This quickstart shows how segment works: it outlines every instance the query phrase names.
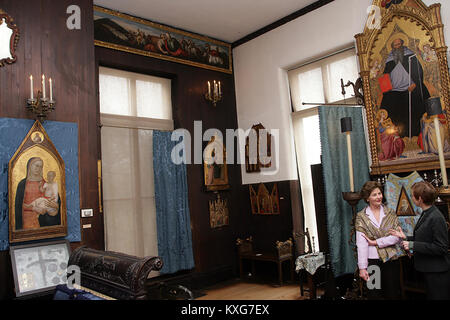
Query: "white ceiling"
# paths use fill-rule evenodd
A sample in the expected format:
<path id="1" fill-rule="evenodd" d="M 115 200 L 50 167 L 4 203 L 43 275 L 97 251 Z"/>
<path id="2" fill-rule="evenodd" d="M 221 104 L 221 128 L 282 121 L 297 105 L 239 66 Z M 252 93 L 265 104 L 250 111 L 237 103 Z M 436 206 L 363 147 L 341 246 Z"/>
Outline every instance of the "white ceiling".
<path id="1" fill-rule="evenodd" d="M 164 24 L 231 43 L 236 41 L 276 21 L 313 3 L 318 0 L 126 0 L 94 0 L 94 4 L 110 9 L 125 13 L 158 23 Z"/>

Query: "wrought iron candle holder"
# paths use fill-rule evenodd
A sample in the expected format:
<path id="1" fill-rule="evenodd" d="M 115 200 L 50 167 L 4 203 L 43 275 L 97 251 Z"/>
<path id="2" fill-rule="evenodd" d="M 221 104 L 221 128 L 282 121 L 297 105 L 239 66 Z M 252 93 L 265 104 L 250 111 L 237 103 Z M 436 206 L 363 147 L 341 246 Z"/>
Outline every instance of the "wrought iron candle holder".
<path id="1" fill-rule="evenodd" d="M 51 99 L 42 97 L 42 94 L 40 90 L 37 93 L 37 97 L 35 98 L 31 98 L 27 99 L 27 110 L 31 111 L 32 112 L 37 116 L 38 120 L 42 122 L 47 116 L 47 115 L 55 109 L 55 105 L 56 101 L 51 98 Z"/>
<path id="2" fill-rule="evenodd" d="M 357 252 L 356 241 L 354 241 L 354 236 L 356 232 L 355 226 L 355 222 L 357 213 L 357 206 L 362 198 L 359 192 L 342 192 L 343 199 L 352 207 L 352 218 L 351 225 L 350 238 L 348 242 L 353 248 L 354 256 L 357 260 Z M 357 267 L 354 274 L 351 290 L 350 288 L 347 289 L 347 293 L 345 294 L 346 298 L 351 299 L 361 299 L 363 295 L 363 284 L 361 279 L 359 276 L 359 270 Z"/>
<path id="3" fill-rule="evenodd" d="M 357 209 L 356 207 L 362 198 L 359 192 L 342 192 L 343 199 L 352 207 L 352 220 L 351 224 L 352 230 L 351 230 L 349 243 L 352 245 L 356 245 L 355 244 L 353 240 L 353 236 L 356 232 L 355 227 L 355 221 L 357 213 Z"/>

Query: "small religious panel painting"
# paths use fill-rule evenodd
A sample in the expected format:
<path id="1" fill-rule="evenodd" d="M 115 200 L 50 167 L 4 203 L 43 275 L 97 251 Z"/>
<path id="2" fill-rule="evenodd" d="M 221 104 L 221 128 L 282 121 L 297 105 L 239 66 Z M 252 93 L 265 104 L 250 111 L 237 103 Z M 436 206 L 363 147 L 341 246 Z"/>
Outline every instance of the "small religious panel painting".
<path id="1" fill-rule="evenodd" d="M 413 207 L 404 187 L 402 185 L 402 187 L 397 205 L 396 212 L 398 216 L 413 216 L 415 215 Z"/>
<path id="2" fill-rule="evenodd" d="M 228 175 L 226 157 L 226 150 L 223 141 L 219 136 L 216 135 L 211 137 L 211 138 L 204 150 L 204 180 L 206 191 L 210 191 L 225 190 L 230 188 L 228 181 Z"/>
<path id="3" fill-rule="evenodd" d="M 265 215 L 276 214 L 280 214 L 279 203 L 279 198 L 277 185 L 278 184 L 274 183 L 270 194 L 267 188 L 262 182 L 258 186 L 256 192 L 252 185 L 249 185 L 250 201 L 251 202 L 252 214 L 261 214 Z"/>
<path id="4" fill-rule="evenodd" d="M 10 242 L 18 242 L 48 238 L 67 236 L 65 177 L 65 167 L 64 162 L 39 121 L 36 121 L 15 153 L 9 162 L 8 188 L 9 192 L 9 236 Z"/>
<path id="5" fill-rule="evenodd" d="M 209 201 L 210 223 L 210 227 L 213 228 L 218 228 L 220 227 L 229 225 L 229 217 L 228 204 L 226 199 L 221 199 L 220 194 L 217 193 L 217 198 L 218 199 Z"/>
<path id="6" fill-rule="evenodd" d="M 260 123 L 259 124 L 253 125 L 248 136 L 246 137 L 245 152 L 245 167 L 247 173 L 260 172 L 262 168 L 270 168 L 272 164 L 271 158 L 272 154 L 271 149 L 272 151 L 272 136 L 266 128 Z"/>

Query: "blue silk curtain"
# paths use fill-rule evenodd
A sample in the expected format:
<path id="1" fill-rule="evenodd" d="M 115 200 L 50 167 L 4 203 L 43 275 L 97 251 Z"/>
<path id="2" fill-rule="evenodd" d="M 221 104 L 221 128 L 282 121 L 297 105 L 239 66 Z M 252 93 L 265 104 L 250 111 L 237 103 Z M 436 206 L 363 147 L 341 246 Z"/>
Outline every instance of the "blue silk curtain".
<path id="1" fill-rule="evenodd" d="M 173 163 L 171 156 L 172 149 L 179 143 L 171 140 L 171 132 L 153 131 L 153 152 L 155 195 L 157 223 L 158 255 L 163 259 L 163 267 L 160 273 L 172 273 L 182 270 L 192 269 L 194 266 L 191 231 L 190 226 L 190 215 L 188 199 L 188 190 L 186 164 L 184 163 L 178 165 Z"/>
<path id="2" fill-rule="evenodd" d="M 68 235 L 64 238 L 72 242 L 76 242 L 81 241 L 80 220 L 79 188 L 78 173 L 78 127 L 76 123 L 59 122 L 51 121 L 44 121 L 43 126 L 62 158 L 65 164 L 66 192 L 67 218 Z M 9 247 L 9 216 L 8 193 L 8 166 L 10 160 L 33 125 L 35 120 L 7 118 L 0 118 L 0 193 L 1 197 L 0 202 L 0 250 L 7 250 Z"/>
<path id="3" fill-rule="evenodd" d="M 354 246 L 349 244 L 351 230 L 352 208 L 342 197 L 342 192 L 350 192 L 347 144 L 346 136 L 341 131 L 340 119 L 346 117 L 352 117 L 351 147 L 352 151 L 355 191 L 359 191 L 365 182 L 369 180 L 369 169 L 361 107 L 324 106 L 319 108 L 320 133 L 322 148 L 322 159 L 327 215 L 327 225 L 332 269 L 335 277 L 345 274 L 354 273 L 357 267 Z M 364 207 L 365 203 L 361 200 L 357 207 L 358 212 Z"/>

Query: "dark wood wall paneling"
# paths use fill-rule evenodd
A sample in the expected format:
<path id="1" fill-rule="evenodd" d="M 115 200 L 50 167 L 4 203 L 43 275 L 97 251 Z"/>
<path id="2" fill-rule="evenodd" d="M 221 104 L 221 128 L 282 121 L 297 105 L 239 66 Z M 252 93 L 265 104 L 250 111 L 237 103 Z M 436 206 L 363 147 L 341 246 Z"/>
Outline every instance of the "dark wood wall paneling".
<path id="1" fill-rule="evenodd" d="M 26 109 L 26 99 L 30 94 L 29 75 L 33 75 L 35 94 L 40 86 L 40 78 L 43 73 L 54 81 L 53 94 L 56 104 L 56 110 L 49 115 L 48 120 L 66 122 L 74 122 L 78 124 L 79 138 L 79 168 L 80 208 L 94 208 L 94 218 L 83 218 L 81 224 L 92 224 L 93 229 L 82 229 L 82 243 L 72 243 L 72 247 L 86 245 L 95 248 L 103 248 L 103 220 L 98 211 L 97 177 L 98 137 L 95 88 L 95 62 L 93 40 L 93 5 L 91 0 L 38 0 L 30 1 L 2 0 L 0 7 L 12 17 L 20 32 L 20 38 L 17 49 L 17 61 L 13 64 L 0 68 L 0 117 L 35 119 Z M 11 284 L 12 276 L 8 251 L 2 251 L 0 255 L 0 298 L 12 295 L 11 287 L 2 284 Z M 81 30 L 69 30 L 66 26 L 66 21 L 69 16 L 66 11 L 69 6 L 75 4 L 81 8 Z"/>
<path id="2" fill-rule="evenodd" d="M 226 191 L 220 191 L 221 198 L 228 200 L 230 225 L 215 229 L 211 229 L 209 223 L 209 211 L 208 202 L 216 198 L 214 193 L 204 191 L 203 165 L 193 164 L 187 166 L 191 223 L 195 264 L 195 273 L 209 273 L 213 270 L 222 270 L 227 267 L 231 268 L 236 271 L 237 262 L 235 242 L 238 237 L 253 235 L 259 247 L 267 249 L 274 247 L 276 240 L 286 240 L 292 234 L 292 221 L 289 182 L 280 182 L 278 186 L 280 195 L 285 199 L 280 201 L 281 216 L 255 216 L 251 214 L 248 186 L 241 185 L 241 172 L 240 165 L 228 165 L 228 172 L 231 189 Z M 196 139 L 202 139 L 194 136 L 194 121 L 202 121 L 202 131 L 213 128 L 219 129 L 225 137 L 226 129 L 237 129 L 237 117 L 235 100 L 234 75 L 158 59 L 122 52 L 100 47 L 95 48 L 96 61 L 98 65 L 165 77 L 172 79 L 172 92 L 175 127 L 187 129 L 191 133 L 192 143 Z M 207 80 L 221 81 L 224 99 L 214 107 L 204 99 L 204 94 Z M 193 148 L 192 150 L 192 161 L 194 161 Z M 202 142 L 203 148 L 208 142 Z M 235 140 L 235 151 L 237 145 Z"/>
<path id="3" fill-rule="evenodd" d="M 252 214 L 249 197 L 249 185 L 240 185 L 240 201 L 243 205 L 241 216 L 242 222 L 242 227 L 239 231 L 239 235 L 241 239 L 253 236 L 253 242 L 255 250 L 267 251 L 271 250 L 275 252 L 276 241 L 284 241 L 290 238 L 294 240 L 292 235 L 293 227 L 291 197 L 291 181 L 276 182 L 264 183 L 270 194 L 272 191 L 272 186 L 276 183 L 278 187 L 280 210 L 280 214 L 272 215 L 268 215 Z M 253 188 L 257 190 L 258 185 L 254 183 Z"/>
<path id="4" fill-rule="evenodd" d="M 226 129 L 235 129 L 237 125 L 237 118 L 235 101 L 234 80 L 233 75 L 187 65 L 100 47 L 95 48 L 96 63 L 101 66 L 116 68 L 129 71 L 165 77 L 172 79 L 172 98 L 175 127 L 187 129 L 191 133 L 192 145 L 192 162 L 194 162 L 194 139 L 202 141 L 202 136 L 194 137 L 194 121 L 202 121 L 202 135 L 207 129 L 216 128 L 225 136 Z M 209 201 L 216 198 L 215 194 L 204 190 L 203 164 L 192 164 L 187 167 L 191 224 L 195 265 L 195 272 L 206 272 L 226 266 L 234 269 L 235 259 L 235 251 L 234 244 L 238 228 L 241 224 L 241 204 L 238 200 L 241 178 L 239 165 L 228 165 L 228 172 L 231 189 L 226 191 L 220 191 L 221 198 L 228 200 L 230 225 L 219 228 L 211 229 L 209 223 Z M 222 82 L 223 100 L 215 107 L 205 100 L 206 82 L 215 80 Z M 200 142 L 203 148 L 207 142 Z"/>

